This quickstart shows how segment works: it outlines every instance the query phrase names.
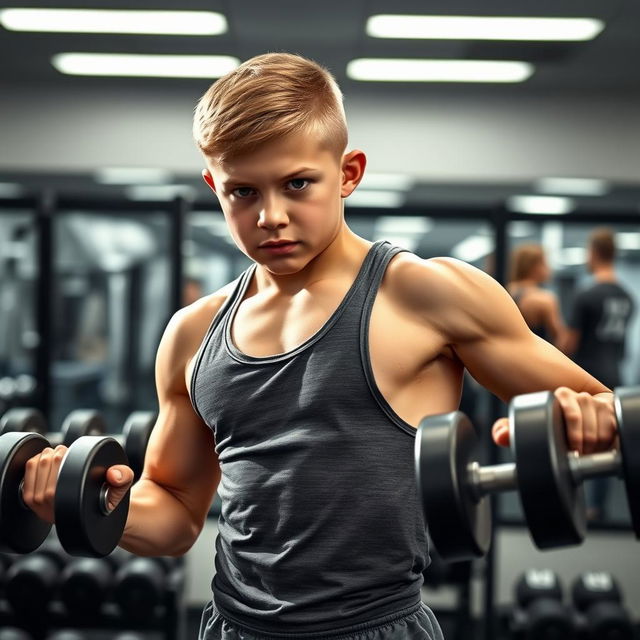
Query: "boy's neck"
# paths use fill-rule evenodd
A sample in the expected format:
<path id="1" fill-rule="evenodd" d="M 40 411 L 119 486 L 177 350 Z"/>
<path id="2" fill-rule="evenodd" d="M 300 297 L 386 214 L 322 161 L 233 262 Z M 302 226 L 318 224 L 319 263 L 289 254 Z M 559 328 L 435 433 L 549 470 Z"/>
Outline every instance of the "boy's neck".
<path id="1" fill-rule="evenodd" d="M 258 292 L 271 288 L 275 294 L 291 296 L 307 288 L 312 284 L 322 280 L 343 276 L 351 271 L 355 276 L 370 246 L 369 242 L 358 236 L 343 224 L 339 232 L 329 245 L 303 268 L 299 271 L 291 274 L 281 275 L 274 274 L 258 264 L 256 269 L 254 282 Z"/>

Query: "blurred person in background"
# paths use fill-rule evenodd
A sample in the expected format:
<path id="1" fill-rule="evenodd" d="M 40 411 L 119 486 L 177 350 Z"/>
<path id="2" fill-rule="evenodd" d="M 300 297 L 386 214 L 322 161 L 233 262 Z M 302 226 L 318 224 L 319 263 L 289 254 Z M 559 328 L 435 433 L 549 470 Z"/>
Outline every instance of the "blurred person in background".
<path id="1" fill-rule="evenodd" d="M 543 289 L 542 285 L 550 279 L 551 273 L 543 248 L 536 244 L 526 244 L 516 247 L 512 252 L 510 262 L 510 280 L 506 287 L 533 333 L 559 347 L 563 345 L 566 339 L 566 328 L 562 318 L 556 296 L 550 291 Z"/>
<path id="2" fill-rule="evenodd" d="M 601 227 L 594 230 L 589 236 L 588 245 L 587 268 L 592 276 L 591 282 L 576 294 L 572 305 L 564 350 L 580 366 L 596 377 L 612 390 L 621 384 L 621 364 L 625 355 L 625 346 L 628 327 L 634 308 L 633 299 L 619 281 L 614 264 L 616 252 L 614 232 L 608 228 Z M 588 519 L 594 521 L 604 518 L 608 488 L 607 478 L 593 480 L 589 497 Z"/>

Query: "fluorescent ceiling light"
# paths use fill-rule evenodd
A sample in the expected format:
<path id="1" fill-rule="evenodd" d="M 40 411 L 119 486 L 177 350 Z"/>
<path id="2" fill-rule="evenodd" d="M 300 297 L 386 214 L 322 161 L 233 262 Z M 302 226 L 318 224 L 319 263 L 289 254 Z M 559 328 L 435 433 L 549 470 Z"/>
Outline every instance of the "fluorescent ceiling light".
<path id="1" fill-rule="evenodd" d="M 346 206 L 359 207 L 372 207 L 395 208 L 402 206 L 404 199 L 404 195 L 396 191 L 370 191 L 358 189 L 345 199 Z"/>
<path id="2" fill-rule="evenodd" d="M 605 180 L 599 179 L 568 178 L 556 177 L 546 177 L 535 181 L 534 186 L 535 190 L 539 193 L 548 194 L 555 194 L 585 196 L 601 196 L 607 193 L 609 189 L 609 185 Z"/>
<path id="3" fill-rule="evenodd" d="M 433 82 L 521 82 L 526 80 L 533 74 L 534 68 L 530 63 L 515 61 L 416 59 L 400 59 L 363 58 L 350 61 L 347 66 L 347 74 L 351 79 L 363 81 Z"/>
<path id="4" fill-rule="evenodd" d="M 539 196 L 518 195 L 507 198 L 507 208 L 515 212 L 535 214 L 566 214 L 572 211 L 575 207 L 573 200 L 569 198 L 546 196 Z"/>
<path id="5" fill-rule="evenodd" d="M 109 185 L 138 184 L 168 184 L 173 178 L 171 172 L 163 169 L 156 168 L 122 167 L 107 167 L 96 170 L 94 177 L 95 181 L 100 184 Z"/>
<path id="6" fill-rule="evenodd" d="M 41 32 L 147 34 L 180 35 L 218 35 L 227 32 L 227 22 L 225 16 L 217 12 L 193 11 L 154 11 L 71 9 L 7 8 L 0 11 L 0 22 L 5 29 L 16 31 Z"/>
<path id="7" fill-rule="evenodd" d="M 412 176 L 402 174 L 380 173 L 366 173 L 360 183 L 359 187 L 366 189 L 392 190 L 407 191 L 413 187 L 415 180 Z"/>
<path id="8" fill-rule="evenodd" d="M 451 255 L 456 258 L 468 262 L 474 262 L 490 254 L 494 249 L 494 240 L 492 236 L 478 235 L 473 235 L 466 238 L 454 246 L 451 251 Z"/>
<path id="9" fill-rule="evenodd" d="M 213 55 L 154 55 L 132 54 L 74 53 L 57 53 L 52 59 L 53 66 L 63 74 L 90 76 L 125 76 L 148 77 L 198 78 L 218 78 L 235 69 L 240 63 L 236 57 Z"/>
<path id="10" fill-rule="evenodd" d="M 623 250 L 640 250 L 640 234 L 636 232 L 617 232 L 615 238 L 615 243 L 618 249 Z"/>
<path id="11" fill-rule="evenodd" d="M 557 18 L 461 16 L 397 15 L 375 15 L 368 19 L 366 29 L 367 35 L 380 38 L 437 39 L 483 40 L 565 41 L 581 41 L 594 39 L 605 27 L 602 21 L 591 18 Z"/>
<path id="12" fill-rule="evenodd" d="M 385 234 L 420 235 L 427 233 L 433 226 L 433 221 L 429 218 L 414 216 L 381 216 L 375 219 L 375 228 L 377 232 Z"/>
<path id="13" fill-rule="evenodd" d="M 169 201 L 177 197 L 184 197 L 188 199 L 194 199 L 197 191 L 192 187 L 188 185 L 135 185 L 127 188 L 125 191 L 127 197 L 132 200 L 143 201 Z"/>
<path id="14" fill-rule="evenodd" d="M 587 249 L 583 247 L 566 247 L 561 250 L 560 257 L 561 262 L 565 265 L 578 265 L 585 264 L 587 260 Z"/>

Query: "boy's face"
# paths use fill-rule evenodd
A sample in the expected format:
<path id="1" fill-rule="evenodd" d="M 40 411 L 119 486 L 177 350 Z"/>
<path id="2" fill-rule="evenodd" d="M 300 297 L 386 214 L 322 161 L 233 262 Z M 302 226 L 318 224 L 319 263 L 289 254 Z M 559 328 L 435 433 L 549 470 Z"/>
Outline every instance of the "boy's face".
<path id="1" fill-rule="evenodd" d="M 353 191 L 362 177 L 366 161 L 363 152 L 353 151 L 339 159 L 334 152 L 323 147 L 317 139 L 307 135 L 297 134 L 269 143 L 246 155 L 224 162 L 207 159 L 207 170 L 203 171 L 203 178 L 217 195 L 231 234 L 237 246 L 250 258 L 274 274 L 284 275 L 298 272 L 334 240 L 344 224 L 342 199 Z"/>

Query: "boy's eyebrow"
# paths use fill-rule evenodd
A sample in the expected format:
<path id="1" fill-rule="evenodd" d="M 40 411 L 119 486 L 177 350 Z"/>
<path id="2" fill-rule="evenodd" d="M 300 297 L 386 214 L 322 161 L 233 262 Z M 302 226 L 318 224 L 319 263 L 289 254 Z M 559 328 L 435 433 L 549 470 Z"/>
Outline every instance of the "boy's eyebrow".
<path id="1" fill-rule="evenodd" d="M 302 167 L 278 179 L 283 181 L 291 178 L 301 173 L 308 172 L 314 172 L 318 173 L 320 171 L 318 168 L 306 167 Z M 252 182 L 251 180 L 244 180 L 238 179 L 231 177 L 229 180 L 221 182 L 224 187 L 228 187 L 232 185 L 241 185 Z"/>

